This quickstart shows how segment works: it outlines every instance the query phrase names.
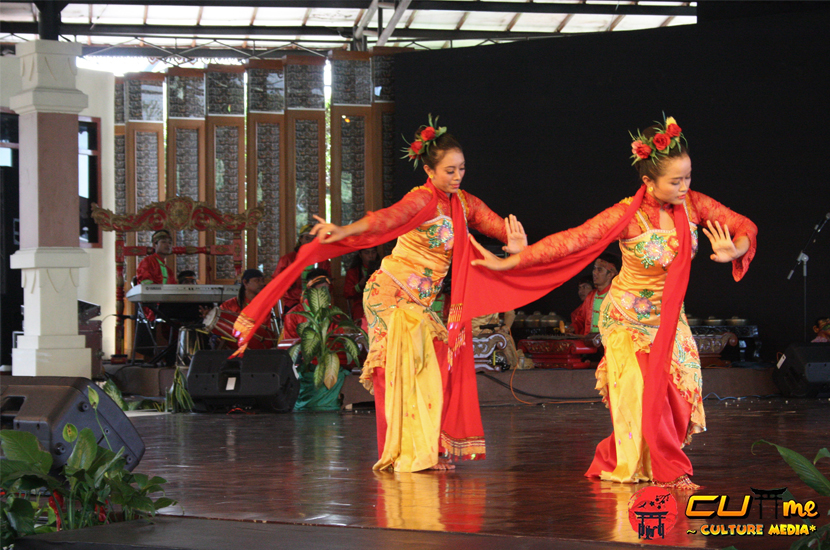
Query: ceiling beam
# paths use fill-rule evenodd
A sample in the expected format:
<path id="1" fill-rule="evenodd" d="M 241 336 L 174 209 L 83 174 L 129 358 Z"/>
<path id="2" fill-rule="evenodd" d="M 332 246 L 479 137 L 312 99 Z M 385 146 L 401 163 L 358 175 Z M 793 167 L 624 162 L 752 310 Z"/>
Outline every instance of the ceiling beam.
<path id="1" fill-rule="evenodd" d="M 365 30 L 377 11 L 378 7 L 378 0 L 372 0 L 369 6 L 364 13 L 362 18 L 356 27 L 354 33 L 354 39 L 361 39 L 363 36 Z"/>
<path id="2" fill-rule="evenodd" d="M 346 36 L 351 37 L 352 28 L 310 26 L 271 27 L 261 26 L 217 26 L 159 25 L 110 25 L 96 24 L 93 28 L 86 24 L 71 24 L 61 23 L 59 32 L 63 35 L 124 36 L 163 36 L 191 38 L 195 36 L 213 37 L 220 36 L 276 36 L 291 35 Z M 3 22 L 2 28 L 4 33 L 21 34 L 37 34 L 37 24 L 21 22 Z"/>
<path id="3" fill-rule="evenodd" d="M 538 3 L 503 2 L 477 2 L 450 0 L 412 0 L 408 9 L 415 10 L 520 13 L 553 14 L 625 15 L 686 16 L 697 16 L 697 8 L 685 2 L 674 5 L 655 5 L 643 3 L 635 5 L 606 4 Z M 88 0 L 79 4 L 146 5 L 220 6 L 229 7 L 308 8 L 343 9 L 366 9 L 367 0 Z"/>
<path id="4" fill-rule="evenodd" d="M 350 39 L 352 29 L 310 26 L 304 27 L 213 27 L 203 26 L 198 29 L 198 36 L 206 39 L 225 40 L 233 40 L 233 37 L 256 36 L 258 41 L 279 41 L 281 37 L 307 36 L 320 38 L 311 38 L 311 42 L 321 42 L 324 37 Z M 186 26 L 130 25 L 96 25 L 92 31 L 87 24 L 61 24 L 60 34 L 64 36 L 115 36 L 152 39 L 157 38 L 177 38 L 190 40 L 194 38 L 194 28 Z M 553 32 L 537 32 L 446 30 L 402 28 L 396 28 L 392 37 L 396 40 L 497 40 L 519 40 L 543 38 L 558 36 Z M 24 35 L 37 33 L 37 24 L 16 22 L 3 25 L 3 31 L 12 34 Z M 367 30 L 364 35 L 373 36 L 374 32 Z M 286 41 L 294 41 L 291 37 Z"/>
<path id="5" fill-rule="evenodd" d="M 397 0 L 396 3 L 395 10 L 388 23 L 383 30 L 378 38 L 377 44 L 376 45 L 380 47 L 384 46 L 394 31 L 398 23 L 409 6 L 412 0 Z"/>

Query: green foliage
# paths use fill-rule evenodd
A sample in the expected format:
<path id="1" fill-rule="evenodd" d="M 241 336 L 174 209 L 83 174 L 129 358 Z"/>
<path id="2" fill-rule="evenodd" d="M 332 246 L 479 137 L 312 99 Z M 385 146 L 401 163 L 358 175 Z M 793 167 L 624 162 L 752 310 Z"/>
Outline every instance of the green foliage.
<path id="1" fill-rule="evenodd" d="M 789 449 L 764 440 L 759 440 L 752 444 L 752 450 L 759 442 L 775 447 L 784 460 L 788 464 L 804 483 L 823 496 L 830 496 L 830 481 L 815 466 L 818 461 L 823 458 L 830 458 L 830 452 L 826 447 L 820 450 L 812 462 L 802 455 Z M 818 528 L 810 534 L 799 539 L 791 546 L 791 550 L 830 550 L 830 522 Z M 789 491 L 783 497 L 788 500 L 793 498 Z M 808 518 L 803 518 L 804 523 L 812 524 Z"/>
<path id="2" fill-rule="evenodd" d="M 289 353 L 294 363 L 300 365 L 301 370 L 314 372 L 315 386 L 325 385 L 330 390 L 338 379 L 340 364 L 337 352 L 342 351 L 346 354 L 348 363 L 358 363 L 359 348 L 354 339 L 361 336 L 365 339 L 366 335 L 343 311 L 331 304 L 331 296 L 326 288 L 312 288 L 306 294 L 306 311 L 294 313 L 302 316 L 307 320 L 298 326 L 300 342 L 290 348 Z M 348 330 L 351 334 L 343 333 Z"/>
<path id="3" fill-rule="evenodd" d="M 178 366 L 177 366 L 174 372 L 172 383 L 165 400 L 166 409 L 172 412 L 189 412 L 193 410 L 194 406 L 192 398 L 187 389 L 186 381 Z"/>
<path id="4" fill-rule="evenodd" d="M 50 475 L 53 459 L 32 433 L 12 430 L 0 430 L 0 444 L 6 459 L 0 462 L 0 488 L 4 492 L 0 502 L 0 546 L 5 547 L 21 536 L 50 532 L 60 529 L 75 529 L 125 520 L 154 516 L 157 510 L 176 503 L 165 496 L 154 500 L 150 495 L 161 492 L 165 479 L 127 471 L 122 448 L 116 452 L 98 445 L 93 431 L 88 428 L 78 431 L 74 425 L 68 423 L 63 432 L 64 438 L 75 446 L 61 472 L 62 479 Z M 96 410 L 98 403 L 96 390 L 89 389 L 90 400 Z"/>

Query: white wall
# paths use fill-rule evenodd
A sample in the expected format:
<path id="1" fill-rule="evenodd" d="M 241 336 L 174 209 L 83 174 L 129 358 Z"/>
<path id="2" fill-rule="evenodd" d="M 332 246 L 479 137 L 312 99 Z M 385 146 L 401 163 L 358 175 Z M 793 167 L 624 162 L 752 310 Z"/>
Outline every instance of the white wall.
<path id="1" fill-rule="evenodd" d="M 102 182 L 101 206 L 111 210 L 115 209 L 114 187 L 114 75 L 104 72 L 79 69 L 76 80 L 77 88 L 88 95 L 88 106 L 80 115 L 100 118 L 100 154 Z M 115 352 L 115 318 L 109 315 L 115 314 L 115 269 L 114 234 L 110 232 L 102 232 L 102 248 L 84 249 L 90 257 L 90 268 L 80 270 L 80 282 L 78 290 L 78 299 L 101 305 L 103 324 L 103 352 L 107 357 Z M 11 56 L 2 56 L 0 60 L 0 106 L 9 108 L 9 98 L 19 93 L 21 88 L 20 64 L 18 58 Z"/>
<path id="2" fill-rule="evenodd" d="M 114 90 L 115 76 L 110 73 L 79 68 L 76 82 L 77 88 L 88 95 L 88 107 L 79 114 L 83 116 L 99 117 L 101 121 L 99 129 L 101 172 L 102 176 L 100 206 L 115 211 L 114 164 Z M 90 257 L 90 267 L 80 271 L 80 282 L 78 290 L 78 299 L 101 305 L 103 324 L 103 351 L 106 358 L 115 352 L 115 298 L 115 234 L 111 232 L 102 232 L 102 247 L 85 249 Z"/>

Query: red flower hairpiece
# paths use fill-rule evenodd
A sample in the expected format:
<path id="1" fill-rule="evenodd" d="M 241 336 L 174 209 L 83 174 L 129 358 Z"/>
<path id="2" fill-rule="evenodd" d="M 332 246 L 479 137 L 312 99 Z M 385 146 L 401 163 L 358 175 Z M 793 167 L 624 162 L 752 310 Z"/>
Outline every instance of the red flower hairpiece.
<path id="1" fill-rule="evenodd" d="M 407 158 L 414 161 L 414 167 L 417 168 L 418 163 L 422 156 L 428 154 L 430 146 L 442 135 L 447 131 L 446 127 L 437 127 L 438 116 L 433 120 L 431 114 L 429 114 L 428 121 L 429 125 L 421 125 L 416 133 L 416 139 L 409 143 L 408 141 L 408 146 L 401 150 L 406 154 L 400 158 Z"/>
<path id="2" fill-rule="evenodd" d="M 651 159 L 655 164 L 660 156 L 668 156 L 671 150 L 675 148 L 682 148 L 680 143 L 681 137 L 685 143 L 686 141 L 681 129 L 677 124 L 673 117 L 667 117 L 662 124 L 655 120 L 655 127 L 660 130 L 651 138 L 646 138 L 639 130 L 636 136 L 630 133 L 633 141 L 631 145 L 632 149 L 632 165 L 642 160 Z"/>

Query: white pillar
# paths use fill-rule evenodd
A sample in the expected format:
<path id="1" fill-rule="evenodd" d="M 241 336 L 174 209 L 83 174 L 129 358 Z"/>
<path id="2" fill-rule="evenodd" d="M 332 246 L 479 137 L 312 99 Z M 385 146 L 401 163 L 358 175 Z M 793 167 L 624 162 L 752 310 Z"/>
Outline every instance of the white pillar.
<path id="1" fill-rule="evenodd" d="M 89 267 L 89 257 L 79 246 L 79 229 L 77 116 L 87 105 L 87 96 L 75 88 L 75 58 L 82 52 L 80 44 L 43 40 L 37 40 L 17 45 L 21 66 L 22 92 L 10 99 L 10 106 L 19 114 L 20 148 L 20 215 L 21 249 L 11 257 L 11 268 L 22 269 L 22 283 L 24 290 L 24 332 L 12 354 L 12 371 L 14 375 L 91 376 L 91 350 L 85 348 L 85 338 L 78 335 L 77 292 L 79 268 Z"/>

